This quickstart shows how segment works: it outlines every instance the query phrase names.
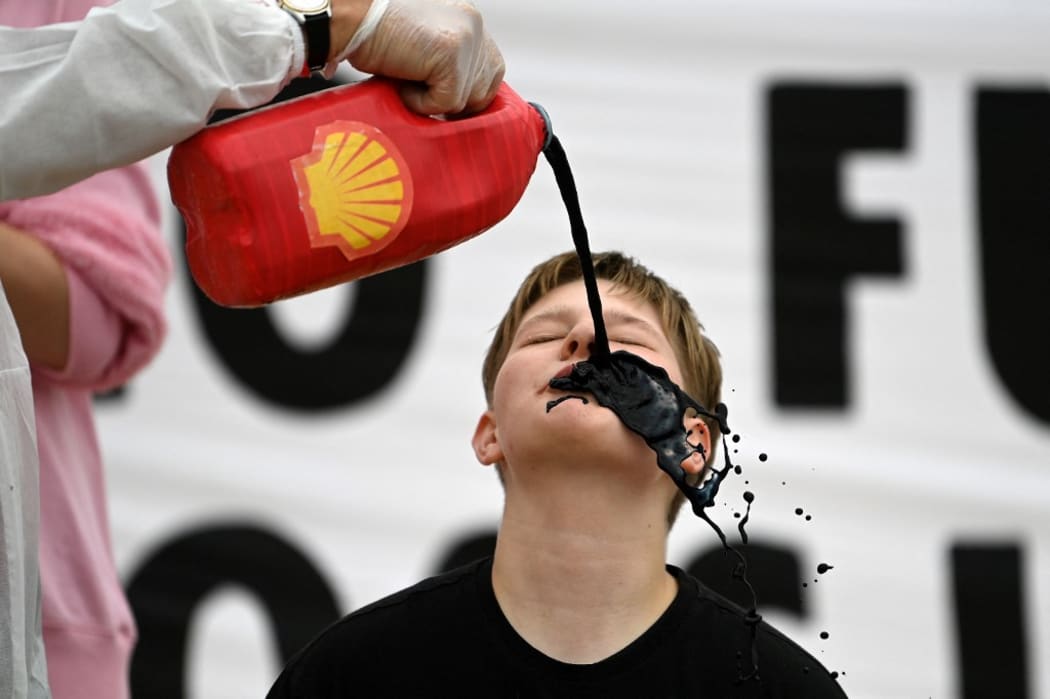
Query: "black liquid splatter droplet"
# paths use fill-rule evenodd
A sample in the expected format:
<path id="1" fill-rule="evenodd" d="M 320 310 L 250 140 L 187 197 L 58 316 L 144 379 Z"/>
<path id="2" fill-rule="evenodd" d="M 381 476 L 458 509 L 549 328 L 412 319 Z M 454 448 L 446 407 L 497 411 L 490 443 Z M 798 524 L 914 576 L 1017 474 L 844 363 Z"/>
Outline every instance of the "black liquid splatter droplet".
<path id="1" fill-rule="evenodd" d="M 768 457 L 766 453 L 760 453 L 758 457 L 759 461 L 763 462 L 767 461 Z"/>
<path id="2" fill-rule="evenodd" d="M 820 638 L 823 640 L 827 640 L 829 637 L 829 633 L 826 631 L 822 631 L 820 634 Z"/>
<path id="3" fill-rule="evenodd" d="M 739 464 L 734 467 L 734 472 L 739 476 L 742 472 L 742 468 Z"/>
<path id="4" fill-rule="evenodd" d="M 833 679 L 837 679 L 839 675 L 840 674 L 836 671 L 832 671 L 829 676 Z"/>
<path id="5" fill-rule="evenodd" d="M 817 567 L 818 574 L 823 574 L 830 570 L 834 568 L 834 566 L 824 563 L 820 563 Z"/>
<path id="6" fill-rule="evenodd" d="M 801 516 L 804 512 L 802 508 L 798 507 L 794 511 L 796 515 Z"/>
<path id="7" fill-rule="evenodd" d="M 812 517 L 812 516 L 808 514 L 804 516 L 806 521 L 811 521 Z"/>
<path id="8" fill-rule="evenodd" d="M 748 536 L 745 530 L 745 526 L 749 519 L 751 506 L 755 498 L 754 494 L 750 491 L 745 491 L 743 494 L 743 498 L 747 504 L 747 510 L 742 520 L 738 524 L 738 530 L 741 536 L 741 540 L 745 545 L 748 541 Z"/>
<path id="9" fill-rule="evenodd" d="M 736 434 L 732 435 L 732 441 L 735 443 L 739 443 L 739 442 L 741 438 L 739 434 Z"/>

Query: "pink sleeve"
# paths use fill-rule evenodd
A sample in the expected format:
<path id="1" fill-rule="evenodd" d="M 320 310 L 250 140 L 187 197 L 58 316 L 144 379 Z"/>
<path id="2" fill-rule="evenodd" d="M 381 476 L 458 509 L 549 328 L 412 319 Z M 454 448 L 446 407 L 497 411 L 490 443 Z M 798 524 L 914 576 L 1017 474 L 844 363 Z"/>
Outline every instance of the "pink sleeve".
<path id="1" fill-rule="evenodd" d="M 0 210 L 0 219 L 31 234 L 49 246 L 64 263 L 70 283 L 70 357 L 63 372 L 46 372 L 52 379 L 98 390 L 110 389 L 123 383 L 151 360 L 159 349 L 165 335 L 164 292 L 171 275 L 171 264 L 159 227 L 159 209 L 152 183 L 143 165 L 139 164 L 102 173 L 52 195 L 6 203 Z"/>
<path id="2" fill-rule="evenodd" d="M 93 7 L 107 6 L 112 4 L 112 0 L 39 0 L 31 3 L 21 2 L 0 2 L 0 25 L 29 28 L 52 23 L 82 20 Z"/>
<path id="3" fill-rule="evenodd" d="M 120 346 L 123 339 L 122 320 L 120 316 L 82 277 L 76 270 L 67 266 L 66 273 L 69 286 L 70 336 L 70 351 L 66 367 L 59 372 L 42 366 L 33 365 L 34 373 L 42 374 L 55 382 L 72 384 L 91 383 L 90 378 L 99 376 L 99 368 L 108 366 L 112 358 L 120 355 Z"/>

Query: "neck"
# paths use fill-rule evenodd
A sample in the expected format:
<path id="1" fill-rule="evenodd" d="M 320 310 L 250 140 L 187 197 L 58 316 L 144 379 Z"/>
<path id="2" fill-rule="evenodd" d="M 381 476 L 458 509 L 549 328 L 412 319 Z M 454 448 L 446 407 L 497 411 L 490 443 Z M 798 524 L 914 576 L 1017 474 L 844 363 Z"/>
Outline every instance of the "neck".
<path id="1" fill-rule="evenodd" d="M 637 638 L 659 618 L 673 599 L 678 587 L 665 568 L 667 531 L 666 506 L 659 498 L 645 498 L 632 494 L 577 490 L 572 497 L 549 497 L 550 493 L 574 493 L 565 488 L 549 491 L 547 497 L 530 497 L 508 487 L 507 500 L 496 548 L 493 569 L 493 587 L 500 606 L 511 625 L 531 645 L 552 658 L 570 663 L 593 663 L 610 656 Z"/>

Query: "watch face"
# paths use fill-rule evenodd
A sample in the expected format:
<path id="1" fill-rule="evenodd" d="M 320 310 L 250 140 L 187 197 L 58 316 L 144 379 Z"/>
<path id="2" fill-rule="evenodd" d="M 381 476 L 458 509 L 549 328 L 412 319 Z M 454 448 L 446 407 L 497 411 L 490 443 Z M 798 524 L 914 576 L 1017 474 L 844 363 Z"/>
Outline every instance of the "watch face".
<path id="1" fill-rule="evenodd" d="M 282 4 L 289 9 L 295 11 L 305 14 L 310 14 L 324 11 L 330 6 L 330 0 L 282 0 Z"/>

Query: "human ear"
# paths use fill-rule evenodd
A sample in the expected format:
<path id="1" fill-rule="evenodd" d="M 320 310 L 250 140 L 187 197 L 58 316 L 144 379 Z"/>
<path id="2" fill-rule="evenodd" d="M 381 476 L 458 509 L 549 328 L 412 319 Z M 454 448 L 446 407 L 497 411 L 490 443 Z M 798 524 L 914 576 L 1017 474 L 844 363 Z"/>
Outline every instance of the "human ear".
<path id="1" fill-rule="evenodd" d="M 495 418 L 491 410 L 486 410 L 479 419 L 472 441 L 474 451 L 479 463 L 486 466 L 501 463 L 503 459 L 503 452 L 498 440 Z"/>
<path id="2" fill-rule="evenodd" d="M 687 473 L 694 474 L 702 472 L 706 465 L 713 460 L 714 456 L 711 452 L 711 437 L 710 430 L 698 414 L 690 410 L 683 421 L 683 426 L 687 432 L 686 440 L 691 445 L 697 448 L 696 452 L 682 462 L 681 466 Z"/>

